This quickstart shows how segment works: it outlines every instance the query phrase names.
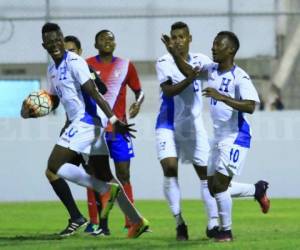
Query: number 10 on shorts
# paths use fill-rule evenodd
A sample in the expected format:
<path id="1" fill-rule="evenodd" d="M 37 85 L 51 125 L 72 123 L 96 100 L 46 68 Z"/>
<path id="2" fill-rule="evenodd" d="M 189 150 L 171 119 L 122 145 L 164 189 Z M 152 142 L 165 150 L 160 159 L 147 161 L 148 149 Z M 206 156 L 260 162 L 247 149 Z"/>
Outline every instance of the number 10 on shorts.
<path id="1" fill-rule="evenodd" d="M 238 161 L 239 157 L 240 154 L 239 149 L 234 149 L 233 147 L 230 151 L 230 161 L 233 161 L 235 163 Z"/>

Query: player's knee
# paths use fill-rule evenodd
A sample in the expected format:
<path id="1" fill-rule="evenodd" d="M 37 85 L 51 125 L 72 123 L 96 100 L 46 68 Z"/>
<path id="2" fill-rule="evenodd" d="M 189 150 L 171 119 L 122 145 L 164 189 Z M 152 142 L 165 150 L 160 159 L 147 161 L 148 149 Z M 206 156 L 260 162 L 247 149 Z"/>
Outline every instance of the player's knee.
<path id="1" fill-rule="evenodd" d="M 52 182 L 60 178 L 58 177 L 60 176 L 58 176 L 48 169 L 46 169 L 45 174 L 49 182 Z"/>
<path id="2" fill-rule="evenodd" d="M 212 189 L 211 187 L 213 194 L 224 192 L 228 189 L 228 185 L 225 183 L 216 178 L 214 178 L 212 185 Z"/>
<path id="3" fill-rule="evenodd" d="M 169 177 L 177 177 L 177 170 L 176 168 L 171 166 L 172 167 L 168 167 L 164 168 L 164 176 Z"/>
<path id="4" fill-rule="evenodd" d="M 177 159 L 175 158 L 167 158 L 162 160 L 161 159 L 161 163 L 163 170 L 165 178 L 166 177 L 177 177 L 178 175 L 178 168 Z"/>
<path id="5" fill-rule="evenodd" d="M 207 167 L 205 166 L 198 165 L 194 164 L 194 167 L 197 174 L 201 181 L 202 180 L 207 180 Z"/>

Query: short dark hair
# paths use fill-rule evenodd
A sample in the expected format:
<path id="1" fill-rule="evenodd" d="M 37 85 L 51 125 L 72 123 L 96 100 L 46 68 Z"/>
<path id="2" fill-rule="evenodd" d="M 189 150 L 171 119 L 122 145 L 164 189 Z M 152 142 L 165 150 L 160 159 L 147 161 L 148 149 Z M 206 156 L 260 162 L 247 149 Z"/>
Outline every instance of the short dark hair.
<path id="1" fill-rule="evenodd" d="M 105 29 L 101 30 L 95 35 L 95 43 L 96 43 L 99 36 L 104 33 L 111 33 L 113 36 L 114 38 L 114 35 L 112 31 Z"/>
<path id="2" fill-rule="evenodd" d="M 42 28 L 42 34 L 49 32 L 55 31 L 59 32 L 63 33 L 62 32 L 58 24 L 54 23 L 53 23 L 48 22 L 44 24 Z"/>
<path id="3" fill-rule="evenodd" d="M 238 50 L 240 46 L 240 43 L 238 38 L 235 33 L 234 33 L 230 31 L 222 31 L 218 33 L 217 36 L 226 36 L 233 44 L 235 48 L 235 53 L 234 51 L 235 55 Z"/>
<path id="4" fill-rule="evenodd" d="M 187 30 L 189 34 L 189 28 L 187 24 L 183 22 L 179 21 L 174 23 L 173 23 L 171 27 L 171 31 L 178 29 L 183 29 L 183 28 L 187 29 Z"/>
<path id="5" fill-rule="evenodd" d="M 76 37 L 71 35 L 67 36 L 64 37 L 64 42 L 72 42 L 76 45 L 77 49 L 81 49 L 81 44 L 80 40 Z"/>

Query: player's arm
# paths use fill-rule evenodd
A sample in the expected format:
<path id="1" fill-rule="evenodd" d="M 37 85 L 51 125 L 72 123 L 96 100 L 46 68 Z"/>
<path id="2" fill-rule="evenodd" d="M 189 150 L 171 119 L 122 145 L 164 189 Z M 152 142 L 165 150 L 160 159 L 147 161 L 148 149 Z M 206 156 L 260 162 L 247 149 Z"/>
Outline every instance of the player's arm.
<path id="1" fill-rule="evenodd" d="M 84 83 L 81 87 L 84 92 L 88 95 L 92 97 L 100 108 L 101 108 L 104 113 L 109 119 L 110 122 L 113 126 L 115 131 L 124 135 L 128 133 L 130 136 L 134 137 L 131 132 L 137 131 L 131 128 L 134 124 L 126 124 L 122 122 L 115 116 L 110 107 L 103 97 L 98 91 L 96 86 L 93 80 L 91 79 L 90 79 Z"/>
<path id="2" fill-rule="evenodd" d="M 163 92 L 165 96 L 171 97 L 179 94 L 180 93 L 195 80 L 198 78 L 198 75 L 196 70 L 194 73 L 186 78 L 182 81 L 176 84 L 172 85 L 172 81 L 170 79 L 164 82 L 160 85 Z"/>
<path id="3" fill-rule="evenodd" d="M 135 95 L 135 99 L 136 101 L 130 106 L 129 111 L 129 116 L 130 118 L 134 118 L 139 112 L 141 105 L 143 102 L 145 97 L 144 93 L 141 89 L 139 90 L 133 90 Z"/>
<path id="4" fill-rule="evenodd" d="M 181 73 L 187 77 L 192 76 L 196 74 L 198 78 L 202 78 L 206 79 L 207 77 L 207 71 L 202 70 L 202 72 L 201 73 L 199 68 L 193 68 L 178 52 L 172 42 L 172 41 L 168 35 L 163 34 L 161 39 L 162 41 L 165 45 L 168 51 L 172 56 L 178 68 L 181 72 Z"/>
<path id="5" fill-rule="evenodd" d="M 105 84 L 95 71 L 90 65 L 89 68 L 91 75 L 92 81 L 93 79 L 100 93 L 103 95 L 107 92 L 107 88 Z"/>
<path id="6" fill-rule="evenodd" d="M 216 100 L 216 101 L 220 101 L 223 102 L 229 106 L 239 111 L 252 114 L 254 112 L 255 108 L 256 102 L 252 100 L 237 100 L 232 98 L 228 96 L 223 95 L 215 89 L 213 88 L 207 87 L 209 88 L 205 88 L 202 92 L 204 97 L 210 97 Z"/>
<path id="7" fill-rule="evenodd" d="M 49 94 L 50 97 L 52 102 L 52 107 L 51 111 L 55 110 L 59 105 L 60 101 L 59 97 L 57 95 L 53 95 Z"/>

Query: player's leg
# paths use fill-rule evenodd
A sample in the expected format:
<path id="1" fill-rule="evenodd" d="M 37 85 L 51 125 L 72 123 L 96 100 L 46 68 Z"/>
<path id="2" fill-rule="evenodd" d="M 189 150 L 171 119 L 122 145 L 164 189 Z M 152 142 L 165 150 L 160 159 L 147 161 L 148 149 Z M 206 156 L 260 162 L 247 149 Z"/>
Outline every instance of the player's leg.
<path id="1" fill-rule="evenodd" d="M 267 195 L 267 190 L 269 186 L 269 183 L 263 180 L 261 180 L 253 184 L 235 182 L 231 181 L 229 188 L 230 193 L 232 197 L 254 197 L 255 200 L 259 203 L 262 213 L 268 213 L 268 212 L 270 208 L 270 201 Z"/>
<path id="2" fill-rule="evenodd" d="M 132 186 L 130 180 L 130 161 L 121 161 L 123 162 L 114 161 L 115 167 L 116 176 L 118 180 L 119 180 L 123 187 L 124 191 L 131 203 L 134 203 L 133 192 Z M 128 218 L 126 217 L 125 216 L 125 221 L 124 228 L 129 228 L 130 226 L 130 222 Z"/>
<path id="3" fill-rule="evenodd" d="M 212 178 L 209 178 L 209 186 L 210 190 L 213 194 L 217 202 L 220 222 L 220 230 L 219 234 L 215 237 L 216 241 L 222 242 L 223 241 L 230 241 L 233 239 L 231 231 L 232 217 L 232 200 L 231 195 L 229 191 L 229 186 L 233 176 L 240 174 L 248 151 L 248 149 L 236 144 L 232 143 L 232 138 L 227 138 L 229 139 L 218 143 L 213 147 L 217 150 L 212 151 L 212 162 L 208 163 L 214 166 L 215 172 Z"/>
<path id="4" fill-rule="evenodd" d="M 201 193 L 202 199 L 204 203 L 207 216 L 207 221 L 208 219 L 206 230 L 206 237 L 211 238 L 215 237 L 218 232 L 219 228 L 219 220 L 218 209 L 215 197 L 214 198 L 209 190 L 208 186 L 207 167 L 205 166 L 194 165 L 194 167 L 197 174 L 200 180 L 201 189 Z"/>
<path id="5" fill-rule="evenodd" d="M 216 173 L 211 180 L 210 178 L 209 181 L 212 181 L 211 186 L 211 188 L 217 203 L 220 222 L 220 229 L 219 233 L 215 236 L 216 241 L 222 242 L 225 241 L 232 241 L 231 224 L 232 226 L 232 200 L 228 187 L 232 178 L 232 177 L 222 174 L 224 173 L 216 172 Z"/>
<path id="6" fill-rule="evenodd" d="M 195 147 L 193 157 L 193 165 L 196 172 L 200 180 L 200 187 L 202 199 L 204 203 L 206 211 L 208 221 L 206 229 L 206 233 L 207 237 L 212 238 L 218 233 L 219 226 L 218 217 L 218 211 L 217 204 L 215 198 L 211 194 L 208 187 L 207 168 L 210 148 L 209 145 L 207 133 L 203 125 L 203 122 L 199 120 L 197 124 L 198 130 L 197 128 L 195 139 Z"/>
<path id="7" fill-rule="evenodd" d="M 119 181 L 120 181 L 127 196 L 132 203 L 134 203 L 132 187 L 130 181 L 130 159 L 134 157 L 132 142 L 130 137 L 127 137 L 127 141 L 121 134 L 114 134 L 107 132 L 105 136 L 106 140 L 109 150 L 110 156 L 114 161 L 116 176 Z M 126 216 L 125 221 L 125 228 L 129 228 L 130 224 L 128 219 Z"/>
<path id="8" fill-rule="evenodd" d="M 66 208 L 69 214 L 70 218 L 71 221 L 80 222 L 85 221 L 85 219 L 80 212 L 77 206 L 73 197 L 70 189 L 69 186 L 66 181 L 50 171 L 49 169 L 46 169 L 45 174 L 54 191 Z M 75 165 L 79 166 L 80 162 L 80 156 L 79 153 L 72 163 Z M 61 136 L 70 123 L 66 122 L 65 126 L 61 129 L 60 136 Z"/>
<path id="9" fill-rule="evenodd" d="M 165 197 L 168 202 L 171 211 L 176 221 L 176 240 L 188 240 L 188 233 L 186 224 L 182 216 L 180 203 L 181 201 L 180 189 L 178 181 L 178 163 L 177 152 L 175 143 L 174 132 L 168 129 L 156 129 L 156 143 L 158 155 L 162 168 L 164 176 L 163 189 Z"/>
<path id="10" fill-rule="evenodd" d="M 149 228 L 149 222 L 144 218 L 143 218 L 137 210 L 129 200 L 124 191 L 121 185 L 117 192 L 115 197 L 117 200 L 120 208 L 124 214 L 125 215 L 129 218 L 132 223 L 132 224 L 128 231 L 128 237 L 131 238 L 135 238 L 139 236 Z M 99 178 L 110 178 L 111 183 L 112 182 L 117 182 L 117 180 L 113 178 L 112 174 L 111 174 L 110 170 L 105 171 L 105 172 L 101 170 Z M 89 164 L 90 165 L 91 165 L 93 169 L 95 169 L 100 166 L 99 165 L 99 161 L 98 156 L 92 156 L 94 157 L 90 157 Z M 106 207 L 110 207 L 110 205 L 114 203 L 114 199 L 110 199 L 107 204 Z M 105 211 L 101 215 L 100 221 L 103 218 L 107 218 Z"/>
<path id="11" fill-rule="evenodd" d="M 103 235 L 107 236 L 110 235 L 110 231 L 108 225 L 108 215 L 104 217 L 102 212 L 105 207 L 107 207 L 108 202 L 111 194 L 109 190 L 108 192 L 107 192 L 103 194 L 99 194 L 98 192 L 94 192 L 94 196 L 96 201 L 97 207 L 97 211 L 99 219 L 99 224 L 97 228 L 92 234 L 93 236 Z M 112 181 L 114 177 L 113 176 L 110 168 L 108 155 L 98 155 L 96 156 L 90 157 L 89 162 L 89 166 L 92 170 L 92 171 L 96 178 L 97 178 L 103 181 L 108 182 Z M 109 204 L 112 205 L 114 204 Z"/>
<path id="12" fill-rule="evenodd" d="M 99 196 L 97 192 L 90 188 L 88 188 L 86 189 L 87 193 L 87 203 L 89 218 L 89 222 L 86 227 L 84 231 L 84 232 L 89 233 L 93 233 L 98 227 L 99 222 L 98 217 L 98 209 L 97 196 Z M 81 164 L 85 170 L 88 174 L 92 175 L 93 173 L 89 167 L 87 163 L 88 161 L 88 157 L 85 158 L 84 156 L 80 154 L 79 160 Z"/>
<path id="13" fill-rule="evenodd" d="M 53 189 L 68 211 L 71 220 L 74 221 L 84 221 L 85 219 L 80 212 L 75 202 L 70 189 L 69 186 L 65 180 L 59 177 L 58 176 L 47 169 L 46 172 L 46 176 Z M 79 165 L 76 161 L 72 162 L 76 165 Z"/>

